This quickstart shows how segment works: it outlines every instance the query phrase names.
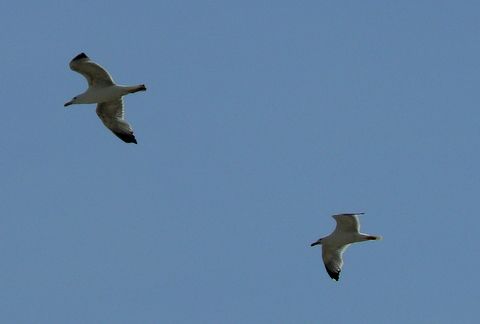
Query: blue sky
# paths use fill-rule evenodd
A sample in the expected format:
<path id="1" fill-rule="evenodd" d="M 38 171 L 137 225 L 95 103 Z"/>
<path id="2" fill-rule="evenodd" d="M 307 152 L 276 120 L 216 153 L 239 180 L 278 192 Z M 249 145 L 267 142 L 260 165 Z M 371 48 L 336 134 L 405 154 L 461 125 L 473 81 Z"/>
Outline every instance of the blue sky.
<path id="1" fill-rule="evenodd" d="M 473 1 L 420 1 L 118 1 L 114 3 L 97 1 L 11 1 L 0 4 L 2 51 L 1 95 L 2 99 L 0 256 L 0 323 L 332 323 L 474 323 L 479 298 L 478 199 L 479 188 L 480 85 L 480 5 Z M 139 145 L 125 144 L 104 128 L 94 112 L 95 105 L 62 106 L 86 87 L 85 79 L 68 68 L 68 62 L 81 51 L 107 68 L 120 84 L 146 83 L 147 91 L 125 97 L 127 118 L 133 126 Z M 339 282 L 331 281 L 324 269 L 319 250 L 308 245 L 334 228 L 333 213 L 363 211 L 362 230 L 385 237 L 383 241 L 355 245 L 345 253 L 345 265 Z"/>

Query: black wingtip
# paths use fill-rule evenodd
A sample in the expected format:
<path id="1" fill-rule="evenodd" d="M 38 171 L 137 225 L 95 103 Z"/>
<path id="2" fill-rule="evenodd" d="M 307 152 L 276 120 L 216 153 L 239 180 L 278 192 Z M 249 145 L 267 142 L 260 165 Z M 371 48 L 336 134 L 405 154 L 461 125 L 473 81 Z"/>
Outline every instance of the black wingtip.
<path id="1" fill-rule="evenodd" d="M 88 56 L 83 52 L 82 52 L 72 59 L 72 61 L 83 59 L 87 58 L 88 60 Z"/>
<path id="2" fill-rule="evenodd" d="M 334 216 L 349 216 L 362 215 L 366 214 L 363 212 L 360 212 L 356 213 L 341 213 L 333 215 Z"/>
<path id="3" fill-rule="evenodd" d="M 133 134 L 121 133 L 114 132 L 114 134 L 120 138 L 122 140 L 127 143 L 132 143 L 137 144 L 137 141 L 134 135 Z"/>
<path id="4" fill-rule="evenodd" d="M 325 267 L 327 272 L 331 278 L 335 280 L 336 281 L 340 280 L 339 279 L 340 271 L 336 272 L 331 271 L 326 267 Z"/>

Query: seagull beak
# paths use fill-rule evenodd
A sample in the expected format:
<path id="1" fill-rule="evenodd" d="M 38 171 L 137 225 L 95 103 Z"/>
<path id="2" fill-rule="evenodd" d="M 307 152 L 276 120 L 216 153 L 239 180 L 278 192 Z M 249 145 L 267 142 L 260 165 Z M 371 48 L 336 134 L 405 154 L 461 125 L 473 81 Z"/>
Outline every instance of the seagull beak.
<path id="1" fill-rule="evenodd" d="M 310 245 L 311 247 L 321 244 L 321 240 L 317 240 L 317 241 L 313 243 Z"/>
<path id="2" fill-rule="evenodd" d="M 73 100 L 71 101 L 70 101 L 64 104 L 64 107 L 66 107 L 73 104 Z"/>

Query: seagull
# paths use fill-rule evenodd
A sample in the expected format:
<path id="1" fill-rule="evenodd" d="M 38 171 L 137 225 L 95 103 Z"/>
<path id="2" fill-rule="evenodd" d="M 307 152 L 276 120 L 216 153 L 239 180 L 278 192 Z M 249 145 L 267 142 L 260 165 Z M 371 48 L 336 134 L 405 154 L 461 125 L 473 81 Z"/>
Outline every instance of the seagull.
<path id="1" fill-rule="evenodd" d="M 358 215 L 362 215 L 365 213 L 346 213 L 331 216 L 335 219 L 337 224 L 335 229 L 331 234 L 312 243 L 311 246 L 322 245 L 322 256 L 325 266 L 327 272 L 332 279 L 337 280 L 338 282 L 343 263 L 342 255 L 350 244 L 370 240 L 379 240 L 383 237 L 361 233 L 359 232 L 360 228 Z"/>
<path id="2" fill-rule="evenodd" d="M 64 104 L 65 107 L 75 104 L 88 104 L 97 103 L 96 113 L 106 127 L 122 140 L 127 143 L 137 143 L 131 126 L 124 118 L 123 96 L 132 93 L 140 91 L 147 91 L 144 84 L 129 86 L 116 85 L 109 73 L 101 66 L 90 59 L 86 54 L 82 52 L 71 60 L 69 64 L 71 69 L 83 75 L 87 80 L 89 88 L 86 91 Z"/>

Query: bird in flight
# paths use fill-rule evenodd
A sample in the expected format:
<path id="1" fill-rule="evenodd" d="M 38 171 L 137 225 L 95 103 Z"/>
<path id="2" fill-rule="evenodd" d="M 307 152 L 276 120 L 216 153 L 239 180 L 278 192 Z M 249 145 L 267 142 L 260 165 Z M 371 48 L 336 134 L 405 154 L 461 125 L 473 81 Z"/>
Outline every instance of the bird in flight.
<path id="1" fill-rule="evenodd" d="M 122 140 L 127 143 L 137 143 L 133 130 L 129 123 L 124 118 L 124 113 L 123 96 L 132 93 L 140 91 L 147 91 L 144 84 L 129 86 L 117 85 L 109 74 L 102 66 L 92 61 L 85 53 L 81 53 L 72 59 L 69 65 L 72 70 L 81 74 L 86 78 L 89 87 L 86 91 L 64 104 L 65 107 L 74 104 L 97 104 L 96 112 L 103 124 Z"/>
<path id="2" fill-rule="evenodd" d="M 335 229 L 331 234 L 312 243 L 311 246 L 322 245 L 322 256 L 326 270 L 330 277 L 338 282 L 340 273 L 342 269 L 343 263 L 342 255 L 350 244 L 360 242 L 371 240 L 379 240 L 383 237 L 361 233 L 358 215 L 361 215 L 365 213 L 346 213 L 331 216 L 335 219 L 337 224 Z"/>

